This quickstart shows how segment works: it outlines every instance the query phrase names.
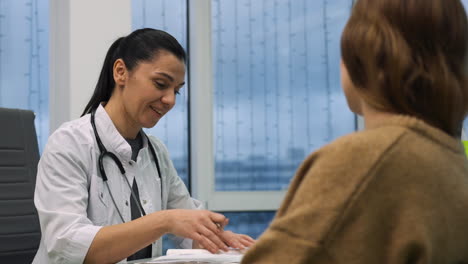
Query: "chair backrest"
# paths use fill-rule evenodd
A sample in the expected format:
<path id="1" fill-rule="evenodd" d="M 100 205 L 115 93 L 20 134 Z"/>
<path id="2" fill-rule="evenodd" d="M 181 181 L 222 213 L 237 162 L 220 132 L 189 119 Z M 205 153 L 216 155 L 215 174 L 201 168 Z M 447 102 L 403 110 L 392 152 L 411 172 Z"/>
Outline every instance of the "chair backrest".
<path id="1" fill-rule="evenodd" d="M 38 248 L 41 236 L 38 216 L 34 204 L 34 192 L 39 155 L 38 146 L 34 124 L 34 113 L 31 111 L 12 109 L 0 108 L 0 263 L 31 263 Z"/>

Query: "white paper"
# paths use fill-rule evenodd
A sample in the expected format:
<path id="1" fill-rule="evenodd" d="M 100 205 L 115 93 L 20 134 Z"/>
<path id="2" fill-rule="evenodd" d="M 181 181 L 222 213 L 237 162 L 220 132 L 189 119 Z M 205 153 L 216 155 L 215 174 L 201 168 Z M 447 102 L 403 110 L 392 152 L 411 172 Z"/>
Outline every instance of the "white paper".
<path id="1" fill-rule="evenodd" d="M 245 250 L 231 249 L 227 252 L 221 252 L 217 254 L 213 254 L 206 250 L 202 249 L 171 249 L 167 251 L 167 255 L 163 256 L 144 262 L 145 263 L 191 263 L 189 262 L 198 263 L 236 263 L 240 263 L 242 259 Z"/>

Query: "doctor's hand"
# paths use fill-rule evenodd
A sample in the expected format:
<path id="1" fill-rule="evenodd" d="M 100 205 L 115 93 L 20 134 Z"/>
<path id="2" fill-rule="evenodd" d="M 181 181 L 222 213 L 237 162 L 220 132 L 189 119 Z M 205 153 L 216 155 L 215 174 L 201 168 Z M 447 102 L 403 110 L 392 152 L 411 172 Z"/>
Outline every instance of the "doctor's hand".
<path id="1" fill-rule="evenodd" d="M 221 239 L 229 246 L 233 248 L 240 249 L 244 249 L 250 247 L 256 242 L 254 239 L 247 235 L 242 234 L 238 234 L 230 231 L 223 231 L 220 235 Z"/>
<path id="2" fill-rule="evenodd" d="M 173 209 L 165 211 L 168 217 L 166 222 L 167 228 L 166 227 L 167 232 L 175 235 L 192 239 L 199 245 L 213 253 L 216 253 L 220 250 L 228 251 L 228 248 L 221 236 L 223 232 L 222 228 L 227 224 L 227 218 L 221 214 L 216 213 L 206 210 L 195 210 Z"/>

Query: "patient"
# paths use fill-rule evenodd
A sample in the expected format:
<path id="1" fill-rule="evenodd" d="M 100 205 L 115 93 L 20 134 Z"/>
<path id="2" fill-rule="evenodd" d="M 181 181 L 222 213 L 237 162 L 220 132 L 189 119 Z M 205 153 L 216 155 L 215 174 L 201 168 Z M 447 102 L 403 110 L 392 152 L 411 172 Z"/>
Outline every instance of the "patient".
<path id="1" fill-rule="evenodd" d="M 341 138 L 313 153 L 301 165 L 283 203 L 271 225 L 244 257 L 243 263 L 403 263 L 468 263 L 468 164 L 460 139 L 462 123 L 468 111 L 468 92 L 466 67 L 468 40 L 467 16 L 460 0 L 358 0 L 343 33 L 341 42 L 342 60 L 342 86 L 351 110 L 365 118 L 365 130 Z"/>

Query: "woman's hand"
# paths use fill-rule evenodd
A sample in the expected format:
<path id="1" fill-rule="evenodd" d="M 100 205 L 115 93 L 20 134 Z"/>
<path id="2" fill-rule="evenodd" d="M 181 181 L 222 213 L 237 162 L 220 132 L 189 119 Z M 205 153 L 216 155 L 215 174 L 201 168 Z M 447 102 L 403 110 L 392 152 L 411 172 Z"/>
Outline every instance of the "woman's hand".
<path id="1" fill-rule="evenodd" d="M 247 235 L 234 233 L 230 231 L 223 231 L 220 235 L 221 239 L 229 246 L 233 248 L 242 249 L 248 248 L 249 247 L 253 245 L 256 241 L 249 236 Z"/>
<path id="2" fill-rule="evenodd" d="M 220 249 L 226 251 L 229 249 L 221 237 L 223 232 L 222 229 L 227 223 L 227 218 L 221 214 L 220 214 L 205 210 L 194 210 L 175 209 L 166 211 L 168 216 L 167 223 L 167 232 L 182 237 L 190 238 L 200 246 L 208 250 L 213 253 L 217 253 Z"/>

